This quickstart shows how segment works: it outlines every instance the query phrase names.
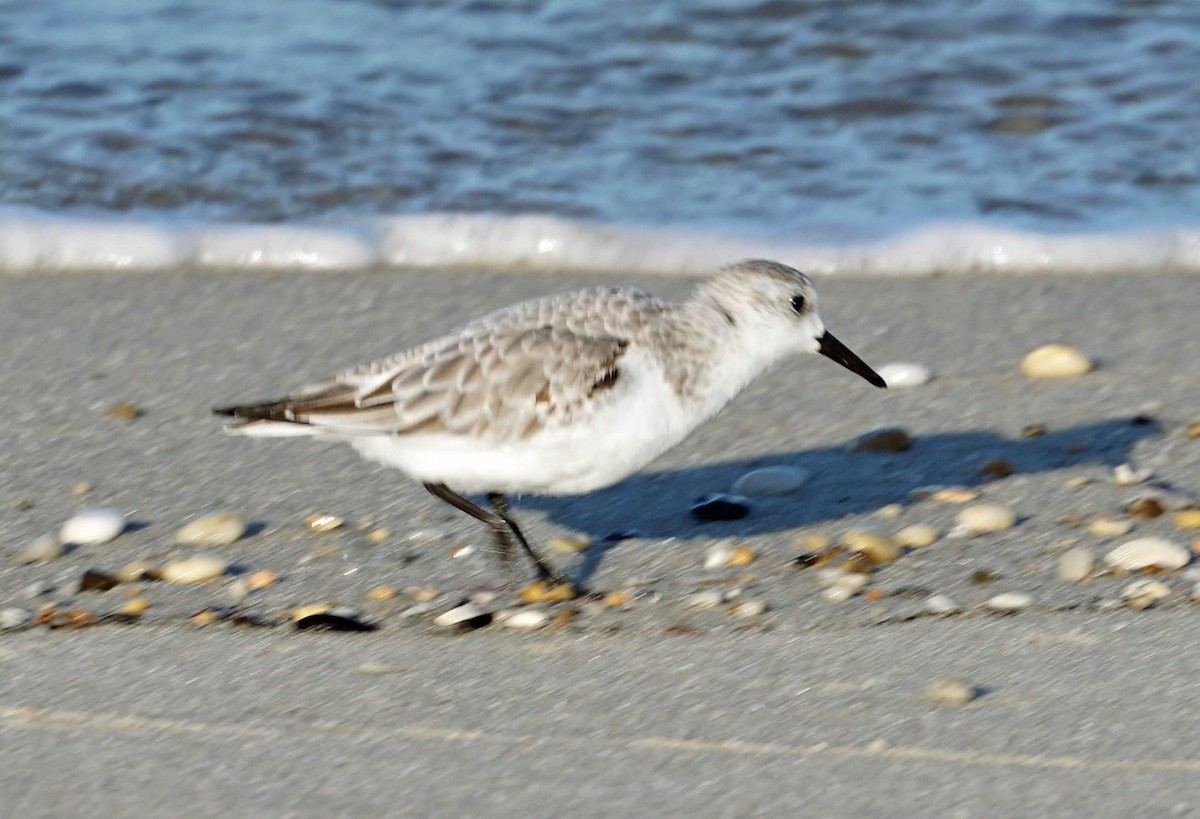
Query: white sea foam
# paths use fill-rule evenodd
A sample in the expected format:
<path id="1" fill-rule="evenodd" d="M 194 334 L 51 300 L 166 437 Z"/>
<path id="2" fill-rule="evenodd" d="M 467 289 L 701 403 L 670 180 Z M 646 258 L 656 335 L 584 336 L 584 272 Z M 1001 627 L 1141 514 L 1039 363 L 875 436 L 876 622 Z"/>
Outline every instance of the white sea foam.
<path id="1" fill-rule="evenodd" d="M 851 243 L 764 242 L 664 230 L 630 228 L 536 216 L 507 217 L 465 214 L 433 214 L 367 218 L 340 224 L 205 225 L 67 218 L 22 211 L 0 212 L 0 272 L 12 275 L 91 271 L 248 270 L 331 270 L 442 268 L 505 269 L 519 271 L 586 271 L 601 274 L 699 274 L 720 264 L 751 256 L 770 257 L 819 275 L 1050 274 L 1200 272 L 1200 227 L 1124 233 L 1060 235 L 1013 231 L 975 223 L 932 224 L 877 241 Z"/>

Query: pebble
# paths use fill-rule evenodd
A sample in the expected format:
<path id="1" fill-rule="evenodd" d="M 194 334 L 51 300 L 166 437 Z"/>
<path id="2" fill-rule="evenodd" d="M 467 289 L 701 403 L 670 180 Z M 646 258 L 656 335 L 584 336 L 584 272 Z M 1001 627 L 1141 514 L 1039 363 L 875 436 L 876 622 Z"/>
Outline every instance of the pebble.
<path id="1" fill-rule="evenodd" d="M 426 603 L 435 600 L 440 594 L 439 590 L 433 587 L 426 586 L 422 587 L 410 587 L 405 590 L 405 594 L 416 603 Z"/>
<path id="2" fill-rule="evenodd" d="M 367 541 L 373 544 L 378 544 L 387 540 L 390 536 L 390 530 L 381 527 L 370 530 L 365 536 Z"/>
<path id="3" fill-rule="evenodd" d="M 874 513 L 875 517 L 882 520 L 893 520 L 901 516 L 904 511 L 904 507 L 898 503 L 891 503 L 877 509 Z"/>
<path id="4" fill-rule="evenodd" d="M 926 688 L 925 695 L 932 701 L 940 705 L 952 707 L 960 707 L 968 704 L 978 697 L 978 691 L 976 687 L 958 678 L 943 678 L 932 681 Z"/>
<path id="5" fill-rule="evenodd" d="M 26 599 L 33 599 L 40 596 L 48 594 L 54 591 L 56 587 L 54 583 L 45 579 L 35 581 L 26 586 L 22 593 L 22 597 Z"/>
<path id="6" fill-rule="evenodd" d="M 377 602 L 383 602 L 391 600 L 397 597 L 399 593 L 398 590 L 390 586 L 377 586 L 368 591 L 367 597 L 370 601 Z"/>
<path id="7" fill-rule="evenodd" d="M 56 538 L 50 535 L 45 535 L 30 542 L 18 553 L 17 560 L 22 563 L 35 563 L 51 561 L 63 555 L 65 551 L 64 545 Z"/>
<path id="8" fill-rule="evenodd" d="M 246 533 L 247 524 L 244 518 L 235 511 L 223 511 L 201 517 L 188 523 L 176 532 L 175 539 L 176 543 L 198 546 L 216 546 L 233 544 Z"/>
<path id="9" fill-rule="evenodd" d="M 518 593 L 518 598 L 525 603 L 546 603 L 561 602 L 573 599 L 577 595 L 577 591 L 570 583 L 565 583 L 550 585 L 540 579 L 521 588 Z"/>
<path id="10" fill-rule="evenodd" d="M 906 451 L 913 446 L 913 439 L 905 429 L 898 427 L 888 427 L 871 431 L 859 437 L 850 447 L 851 452 L 869 452 L 878 453 Z"/>
<path id="11" fill-rule="evenodd" d="M 721 541 L 710 546 L 705 552 L 703 563 L 704 569 L 711 571 L 722 569 L 728 567 L 735 547 L 728 541 Z"/>
<path id="12" fill-rule="evenodd" d="M 1140 579 L 1130 583 L 1121 591 L 1121 597 L 1131 607 L 1137 609 L 1145 609 L 1150 607 L 1158 601 L 1169 597 L 1171 593 L 1170 587 L 1160 581 L 1148 579 Z"/>
<path id="13" fill-rule="evenodd" d="M 1188 509 L 1178 513 L 1175 518 L 1175 525 L 1181 529 L 1200 529 L 1200 509 Z"/>
<path id="14" fill-rule="evenodd" d="M 1015 592 L 1010 592 L 997 595 L 986 601 L 985 606 L 994 611 L 1006 613 L 1019 611 L 1032 605 L 1033 601 L 1031 595 Z"/>
<path id="15" fill-rule="evenodd" d="M 161 579 L 161 571 L 154 565 L 147 561 L 135 561 L 118 569 L 114 574 L 121 582 L 126 583 L 136 582 L 145 579 L 154 580 Z"/>
<path id="16" fill-rule="evenodd" d="M 276 582 L 276 576 L 273 571 L 266 569 L 261 569 L 250 574 L 245 578 L 246 588 L 250 591 L 256 591 L 270 587 Z"/>
<path id="17" fill-rule="evenodd" d="M 1027 354 L 1021 362 L 1021 370 L 1027 377 L 1035 379 L 1047 379 L 1076 377 L 1090 372 L 1093 368 L 1092 362 L 1076 349 L 1065 345 L 1051 344 L 1036 349 Z"/>
<path id="18" fill-rule="evenodd" d="M 1114 468 L 1113 473 L 1114 482 L 1117 486 L 1126 487 L 1137 485 L 1145 482 L 1152 478 L 1154 474 L 1152 468 L 1144 468 L 1136 471 L 1129 463 L 1123 463 Z"/>
<path id="19" fill-rule="evenodd" d="M 939 594 L 929 597 L 925 602 L 923 608 L 924 612 L 933 615 L 949 615 L 958 613 L 962 610 L 951 598 L 943 594 Z"/>
<path id="20" fill-rule="evenodd" d="M 321 532 L 328 532 L 336 529 L 344 525 L 344 519 L 335 515 L 320 513 L 316 513 L 305 519 L 304 524 L 310 531 Z"/>
<path id="21" fill-rule="evenodd" d="M 750 511 L 749 501 L 745 496 L 716 493 L 700 497 L 690 509 L 693 517 L 702 522 L 714 522 L 738 520 L 747 516 Z"/>
<path id="22" fill-rule="evenodd" d="M 119 536 L 126 526 L 125 516 L 118 510 L 111 508 L 97 508 L 76 514 L 65 522 L 60 531 L 59 538 L 64 544 L 83 545 L 94 545 L 108 542 Z"/>
<path id="23" fill-rule="evenodd" d="M 1057 575 L 1059 579 L 1068 582 L 1081 582 L 1089 577 L 1095 565 L 1095 558 L 1091 550 L 1086 547 L 1075 547 L 1060 555 L 1058 562 Z"/>
<path id="24" fill-rule="evenodd" d="M 91 491 L 92 485 L 88 482 L 84 481 L 82 482 L 78 482 L 72 485 L 69 491 L 72 496 L 80 496 L 86 494 Z"/>
<path id="25" fill-rule="evenodd" d="M 727 598 L 725 590 L 715 589 L 705 589 L 689 595 L 685 601 L 687 606 L 693 608 L 715 608 L 725 603 Z"/>
<path id="26" fill-rule="evenodd" d="M 135 420 L 142 415 L 142 410 L 136 406 L 127 402 L 123 402 L 114 405 L 107 410 L 105 416 L 113 419 L 129 421 Z"/>
<path id="27" fill-rule="evenodd" d="M 15 607 L 0 608 L 0 630 L 15 630 L 24 628 L 30 625 L 34 619 L 34 614 L 26 609 Z"/>
<path id="28" fill-rule="evenodd" d="M 609 608 L 621 608 L 632 602 L 633 595 L 626 591 L 614 591 L 606 594 L 602 601 L 603 606 Z"/>
<path id="29" fill-rule="evenodd" d="M 760 599 L 750 598 L 738 602 L 729 607 L 729 611 L 733 616 L 741 618 L 751 618 L 760 616 L 766 612 L 768 608 L 766 602 Z"/>
<path id="30" fill-rule="evenodd" d="M 799 547 L 810 552 L 824 552 L 832 546 L 832 541 L 830 537 L 824 533 L 814 532 L 797 534 L 792 541 Z"/>
<path id="31" fill-rule="evenodd" d="M 527 630 L 537 629 L 547 624 L 550 619 L 550 614 L 541 609 L 529 608 L 514 612 L 503 621 L 504 625 L 511 628 Z"/>
<path id="32" fill-rule="evenodd" d="M 935 486 L 919 487 L 911 491 L 910 495 L 916 499 L 928 499 L 934 502 L 956 504 L 966 503 L 976 499 L 979 495 L 978 491 L 958 486 Z"/>
<path id="33" fill-rule="evenodd" d="M 901 557 L 902 549 L 886 537 L 878 533 L 863 529 L 852 529 L 843 534 L 839 543 L 854 552 L 864 555 L 872 562 L 878 564 L 890 563 Z"/>
<path id="34" fill-rule="evenodd" d="M 733 493 L 754 496 L 786 495 L 800 488 L 810 477 L 809 471 L 798 467 L 781 465 L 755 469 L 741 476 L 733 485 Z"/>
<path id="35" fill-rule="evenodd" d="M 1187 565 L 1191 557 L 1190 551 L 1164 539 L 1148 537 L 1131 540 L 1111 551 L 1105 557 L 1105 562 L 1112 567 L 1135 571 L 1152 567 L 1171 570 L 1181 568 Z"/>
<path id="36" fill-rule="evenodd" d="M 902 548 L 916 549 L 926 547 L 936 542 L 940 536 L 939 530 L 932 526 L 923 524 L 915 524 L 903 528 L 893 536 L 893 541 Z"/>
<path id="37" fill-rule="evenodd" d="M 93 591 L 104 592 L 116 587 L 121 582 L 118 578 L 110 574 L 97 569 L 87 569 L 80 579 L 78 586 L 78 591 Z"/>
<path id="38" fill-rule="evenodd" d="M 1200 438 L 1200 421 L 1188 423 L 1185 429 L 1185 436 L 1193 439 Z"/>
<path id="39" fill-rule="evenodd" d="M 222 575 L 227 571 L 229 564 L 221 557 L 209 554 L 198 554 L 191 557 L 166 564 L 161 571 L 161 578 L 168 582 L 178 584 L 193 584 L 205 582 L 216 578 Z"/>
<path id="40" fill-rule="evenodd" d="M 574 536 L 572 537 L 562 537 L 550 539 L 546 545 L 551 551 L 563 554 L 576 554 L 581 553 L 590 547 L 590 539 L 585 536 Z"/>
<path id="41" fill-rule="evenodd" d="M 1088 526 L 1089 533 L 1098 537 L 1117 537 L 1128 533 L 1133 527 L 1133 521 L 1126 518 L 1119 518 L 1097 517 L 1090 522 Z"/>
<path id="42" fill-rule="evenodd" d="M 453 608 L 437 616 L 434 620 L 434 624 L 440 627 L 453 627 L 464 629 L 480 628 L 490 624 L 493 618 L 492 614 L 478 605 L 468 602 Z"/>
<path id="43" fill-rule="evenodd" d="M 906 362 L 892 362 L 880 366 L 876 371 L 885 382 L 889 388 L 903 388 L 921 386 L 930 382 L 933 377 L 932 371 L 924 365 Z"/>
<path id="44" fill-rule="evenodd" d="M 1000 479 L 1011 476 L 1015 471 L 1015 467 L 1009 460 L 1002 458 L 994 458 L 985 462 L 981 467 L 981 473 L 988 477 Z"/>
<path id="45" fill-rule="evenodd" d="M 144 598 L 136 597 L 128 600 L 122 605 L 118 611 L 119 614 L 129 617 L 140 617 L 149 608 L 149 602 Z"/>
<path id="46" fill-rule="evenodd" d="M 967 535 L 978 535 L 1002 531 L 1010 528 L 1015 524 L 1016 520 L 1014 513 L 1007 507 L 995 504 L 979 504 L 967 507 L 960 511 L 955 519 L 957 526 Z"/>
<path id="47" fill-rule="evenodd" d="M 1161 516 L 1165 510 L 1163 506 L 1158 499 L 1151 497 L 1139 497 L 1129 503 L 1125 510 L 1127 514 L 1140 518 L 1155 518 Z"/>
<path id="48" fill-rule="evenodd" d="M 844 602 L 864 588 L 869 581 L 865 574 L 848 574 L 837 572 L 838 576 L 833 581 L 822 593 L 823 598 L 829 602 L 836 603 Z"/>

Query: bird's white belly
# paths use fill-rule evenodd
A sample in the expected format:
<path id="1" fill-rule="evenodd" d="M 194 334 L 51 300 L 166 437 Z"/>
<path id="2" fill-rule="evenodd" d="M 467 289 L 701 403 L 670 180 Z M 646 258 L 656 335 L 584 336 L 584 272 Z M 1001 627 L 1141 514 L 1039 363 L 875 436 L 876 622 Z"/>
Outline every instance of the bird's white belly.
<path id="1" fill-rule="evenodd" d="M 568 495 L 589 492 L 612 484 L 643 468 L 661 453 L 677 444 L 704 419 L 684 406 L 662 376 L 657 364 L 639 355 L 622 372 L 621 382 L 593 414 L 578 413 L 570 423 L 549 428 L 523 440 L 500 443 L 452 435 L 367 436 L 350 439 L 350 443 L 365 457 L 400 469 L 421 482 L 442 483 L 462 493 L 493 492 Z"/>

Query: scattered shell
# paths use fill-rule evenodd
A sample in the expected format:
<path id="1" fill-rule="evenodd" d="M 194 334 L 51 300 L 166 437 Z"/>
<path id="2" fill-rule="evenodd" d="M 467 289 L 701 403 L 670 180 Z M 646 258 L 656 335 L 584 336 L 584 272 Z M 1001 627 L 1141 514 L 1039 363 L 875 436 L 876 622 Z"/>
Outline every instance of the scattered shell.
<path id="1" fill-rule="evenodd" d="M 156 580 L 161 579 L 161 572 L 155 565 L 145 561 L 135 561 L 118 569 L 114 574 L 122 583 L 130 583 L 142 580 Z"/>
<path id="2" fill-rule="evenodd" d="M 1130 541 L 1109 552 L 1105 557 L 1105 562 L 1112 567 L 1133 571 L 1154 567 L 1168 570 L 1179 569 L 1187 565 L 1191 556 L 1187 549 L 1162 539 L 1147 537 Z"/>
<path id="3" fill-rule="evenodd" d="M 845 601 L 864 588 L 868 582 L 868 578 L 862 574 L 847 574 L 836 571 L 832 581 L 822 594 L 823 598 L 829 602 L 837 603 Z"/>
<path id="4" fill-rule="evenodd" d="M 891 503 L 877 509 L 874 513 L 875 517 L 882 520 L 893 520 L 901 516 L 904 511 L 904 507 L 898 503 Z"/>
<path id="5" fill-rule="evenodd" d="M 740 546 L 733 549 L 729 557 L 727 566 L 734 567 L 742 567 L 752 564 L 756 558 L 756 554 L 753 549 L 745 546 Z"/>
<path id="6" fill-rule="evenodd" d="M 276 582 L 276 576 L 273 571 L 266 569 L 262 569 L 249 574 L 245 579 L 246 588 L 250 591 L 256 591 L 270 587 Z"/>
<path id="7" fill-rule="evenodd" d="M 939 594 L 929 597 L 924 603 L 923 608 L 924 612 L 933 615 L 948 615 L 955 614 L 961 611 L 960 607 L 950 598 L 947 595 Z"/>
<path id="8" fill-rule="evenodd" d="M 229 564 L 221 557 L 209 554 L 198 554 L 191 557 L 166 564 L 161 571 L 161 578 L 168 582 L 179 584 L 192 584 L 205 582 L 223 575 L 227 570 Z"/>
<path id="9" fill-rule="evenodd" d="M 876 453 L 905 451 L 911 448 L 913 444 L 913 439 L 905 429 L 898 427 L 888 427 L 871 431 L 859 437 L 850 447 L 851 452 L 872 452 Z"/>
<path id="10" fill-rule="evenodd" d="M 753 470 L 740 477 L 732 487 L 734 493 L 755 496 L 784 495 L 796 491 L 808 480 L 810 474 L 807 470 L 793 466 L 780 465 L 765 467 Z"/>
<path id="11" fill-rule="evenodd" d="M 1134 580 L 1122 590 L 1121 596 L 1131 608 L 1144 609 L 1148 608 L 1158 601 L 1170 596 L 1171 592 L 1170 588 L 1160 581 L 1147 579 Z"/>
<path id="12" fill-rule="evenodd" d="M 1165 510 L 1161 502 L 1157 499 L 1153 497 L 1141 497 L 1132 501 L 1126 508 L 1126 513 L 1135 517 L 1142 518 L 1155 518 L 1161 516 Z"/>
<path id="13" fill-rule="evenodd" d="M 1086 547 L 1077 547 L 1064 552 L 1058 559 L 1057 578 L 1066 582 L 1081 582 L 1089 577 L 1095 565 L 1095 558 L 1091 550 Z"/>
<path id="14" fill-rule="evenodd" d="M 149 608 L 149 602 L 144 598 L 140 597 L 136 597 L 128 600 L 119 608 L 118 613 L 127 617 L 140 617 Z"/>
<path id="15" fill-rule="evenodd" d="M 1066 485 L 1070 488 L 1076 489 L 1096 483 L 1095 479 L 1088 476 L 1073 476 L 1066 481 Z"/>
<path id="16" fill-rule="evenodd" d="M 24 628 L 30 625 L 34 619 L 33 613 L 27 610 L 15 607 L 0 608 L 0 630 L 16 630 Z"/>
<path id="17" fill-rule="evenodd" d="M 1113 478 L 1116 485 L 1124 487 L 1137 485 L 1145 482 L 1153 476 L 1153 471 L 1150 467 L 1135 470 L 1129 463 L 1123 463 L 1114 468 L 1113 473 Z"/>
<path id="18" fill-rule="evenodd" d="M 492 614 L 476 604 L 469 602 L 453 608 L 437 616 L 434 620 L 434 624 L 440 627 L 453 627 L 465 630 L 483 627 L 490 624 L 493 618 Z"/>
<path id="19" fill-rule="evenodd" d="M 605 595 L 602 602 L 604 606 L 610 608 L 620 608 L 629 604 L 632 600 L 632 596 L 629 592 L 623 591 L 613 591 Z"/>
<path id="20" fill-rule="evenodd" d="M 30 542 L 18 553 L 17 560 L 22 563 L 35 563 L 52 561 L 65 553 L 65 546 L 56 538 L 50 535 L 45 535 Z"/>
<path id="21" fill-rule="evenodd" d="M 685 601 L 687 606 L 694 608 L 713 608 L 721 605 L 726 602 L 727 596 L 725 590 L 715 589 L 706 589 L 689 595 Z"/>
<path id="22" fill-rule="evenodd" d="M 876 564 L 890 563 L 898 559 L 901 554 L 901 549 L 889 539 L 875 532 L 862 529 L 852 529 L 843 534 L 840 540 L 840 544 L 857 553 L 864 555 Z"/>
<path id="23" fill-rule="evenodd" d="M 201 517 L 188 523 L 176 532 L 174 540 L 178 543 L 196 546 L 216 546 L 232 544 L 244 535 L 247 525 L 243 517 L 235 511 L 223 511 Z"/>
<path id="24" fill-rule="evenodd" d="M 546 603 L 561 602 L 573 599 L 577 594 L 577 590 L 569 583 L 549 584 L 545 581 L 539 580 L 526 585 L 518 591 L 518 598 L 525 603 Z"/>
<path id="25" fill-rule="evenodd" d="M 126 524 L 125 517 L 119 510 L 111 508 L 98 508 L 76 514 L 65 522 L 60 531 L 59 538 L 63 543 L 78 545 L 94 545 L 109 542 L 121 534 Z"/>
<path id="26" fill-rule="evenodd" d="M 702 522 L 714 522 L 738 520 L 747 516 L 751 510 L 748 499 L 743 496 L 716 493 L 703 496 L 697 500 L 690 510 L 693 517 Z"/>
<path id="27" fill-rule="evenodd" d="M 1046 379 L 1076 377 L 1090 372 L 1093 367 L 1092 362 L 1076 349 L 1065 345 L 1052 344 L 1035 349 L 1025 356 L 1021 363 L 1021 370 L 1027 377 L 1037 379 Z"/>
<path id="28" fill-rule="evenodd" d="M 978 688 L 960 679 L 954 678 L 942 678 L 933 681 L 925 688 L 925 696 L 939 705 L 951 707 L 963 707 L 978 697 Z"/>
<path id="29" fill-rule="evenodd" d="M 1006 507 L 995 504 L 979 504 L 965 508 L 959 512 L 955 519 L 957 524 L 966 535 L 978 535 L 1006 530 L 1012 527 L 1016 521 L 1014 513 Z"/>
<path id="30" fill-rule="evenodd" d="M 1015 467 L 1009 460 L 1002 458 L 994 458 L 985 462 L 981 467 L 981 473 L 986 476 L 999 479 L 1011 476 L 1015 471 Z"/>
<path id="31" fill-rule="evenodd" d="M 21 596 L 26 599 L 32 599 L 53 592 L 56 587 L 54 583 L 45 579 L 35 581 L 27 586 L 22 592 Z"/>
<path id="32" fill-rule="evenodd" d="M 348 606 L 339 606 L 327 610 L 310 614 L 295 619 L 295 627 L 300 630 L 315 629 L 349 632 L 366 632 L 378 630 L 377 624 L 364 620 L 361 612 Z"/>
<path id="33" fill-rule="evenodd" d="M 728 567 L 735 547 L 728 541 L 721 541 L 709 547 L 705 552 L 703 564 L 704 569 L 712 571 L 722 569 Z"/>
<path id="34" fill-rule="evenodd" d="M 376 528 L 369 531 L 365 536 L 368 542 L 375 544 L 381 543 L 387 540 L 390 536 L 390 531 L 385 528 Z"/>
<path id="35" fill-rule="evenodd" d="M 577 554 L 586 550 L 590 545 L 590 539 L 585 536 L 573 536 L 571 537 L 563 537 L 550 539 L 546 545 L 551 551 L 563 554 Z"/>
<path id="36" fill-rule="evenodd" d="M 1200 509 L 1188 509 L 1178 513 L 1175 518 L 1175 525 L 1181 529 L 1200 529 Z"/>
<path id="37" fill-rule="evenodd" d="M 343 518 L 330 514 L 316 513 L 305 519 L 304 524 L 310 531 L 321 532 L 328 532 L 336 529 L 342 526 L 345 522 Z"/>
<path id="38" fill-rule="evenodd" d="M 932 487 L 926 496 L 932 501 L 938 503 L 959 504 L 968 503 L 978 498 L 980 493 L 976 490 L 960 487 Z"/>
<path id="39" fill-rule="evenodd" d="M 985 606 L 994 611 L 1005 613 L 1016 612 L 1032 605 L 1033 599 L 1030 595 L 1016 592 L 1010 592 L 997 595 L 986 601 Z"/>
<path id="40" fill-rule="evenodd" d="M 768 607 L 764 600 L 752 598 L 750 599 L 740 600 L 729 607 L 729 612 L 734 616 L 741 618 L 751 618 L 760 616 L 766 612 Z"/>
<path id="41" fill-rule="evenodd" d="M 822 596 L 827 602 L 834 603 L 841 603 L 851 598 L 855 593 L 855 591 L 843 586 L 834 585 L 823 590 Z"/>
<path id="42" fill-rule="evenodd" d="M 79 591 L 96 591 L 101 592 L 110 590 L 116 587 L 121 582 L 118 578 L 110 574 L 97 569 L 88 569 L 84 573 L 79 582 L 78 587 Z"/>
<path id="43" fill-rule="evenodd" d="M 940 533 L 936 528 L 923 524 L 915 524 L 903 528 L 893 536 L 893 541 L 902 548 L 908 548 L 912 549 L 923 548 L 933 544 L 939 539 Z"/>
<path id="44" fill-rule="evenodd" d="M 929 368 L 920 364 L 904 362 L 892 362 L 881 366 L 876 371 L 885 382 L 889 388 L 903 388 L 921 386 L 932 380 L 933 374 Z"/>
<path id="45" fill-rule="evenodd" d="M 535 608 L 527 608 L 513 613 L 503 621 L 504 625 L 511 628 L 530 630 L 542 627 L 550 621 L 550 614 L 544 610 Z"/>
<path id="46" fill-rule="evenodd" d="M 142 410 L 130 403 L 118 403 L 107 410 L 105 414 L 107 417 L 119 420 L 133 421 L 142 415 Z"/>
<path id="47" fill-rule="evenodd" d="M 1128 533 L 1133 527 L 1133 521 L 1126 518 L 1119 518 L 1097 517 L 1090 522 L 1088 526 L 1089 533 L 1098 537 L 1117 537 Z"/>
<path id="48" fill-rule="evenodd" d="M 452 558 L 464 558 L 474 553 L 475 549 L 474 545 L 460 543 L 453 546 L 450 553 Z"/>
<path id="49" fill-rule="evenodd" d="M 412 600 L 417 603 L 426 603 L 434 600 L 441 594 L 436 588 L 425 586 L 427 587 L 410 587 L 405 590 L 405 594 Z"/>
<path id="50" fill-rule="evenodd" d="M 371 589 L 367 594 L 367 598 L 374 602 L 382 602 L 391 600 L 397 597 L 399 593 L 394 587 L 388 586 L 379 586 Z"/>

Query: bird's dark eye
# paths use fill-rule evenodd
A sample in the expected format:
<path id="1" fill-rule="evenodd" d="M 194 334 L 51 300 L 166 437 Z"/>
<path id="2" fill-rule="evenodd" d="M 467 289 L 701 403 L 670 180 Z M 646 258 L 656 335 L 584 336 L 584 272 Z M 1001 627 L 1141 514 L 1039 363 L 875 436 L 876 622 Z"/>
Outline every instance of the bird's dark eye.
<path id="1" fill-rule="evenodd" d="M 790 301 L 792 309 L 798 314 L 803 313 L 807 305 L 806 298 L 802 295 L 797 295 L 792 297 Z"/>

